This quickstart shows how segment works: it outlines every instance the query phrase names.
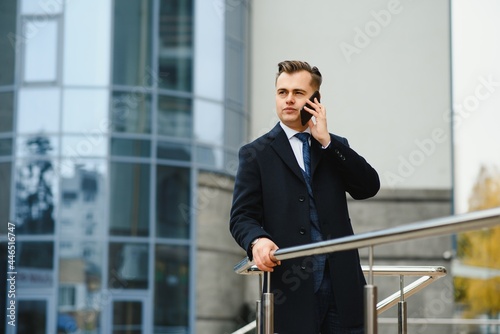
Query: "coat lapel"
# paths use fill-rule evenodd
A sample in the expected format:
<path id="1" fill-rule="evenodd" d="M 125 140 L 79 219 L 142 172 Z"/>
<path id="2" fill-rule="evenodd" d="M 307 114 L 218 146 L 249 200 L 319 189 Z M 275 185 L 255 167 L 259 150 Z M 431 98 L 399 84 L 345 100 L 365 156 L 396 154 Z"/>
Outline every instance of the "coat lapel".
<path id="1" fill-rule="evenodd" d="M 305 182 L 302 172 L 297 162 L 294 154 L 290 145 L 289 140 L 281 127 L 278 123 L 269 133 L 271 141 L 271 146 L 276 153 L 288 167 L 292 170 L 295 175 Z"/>

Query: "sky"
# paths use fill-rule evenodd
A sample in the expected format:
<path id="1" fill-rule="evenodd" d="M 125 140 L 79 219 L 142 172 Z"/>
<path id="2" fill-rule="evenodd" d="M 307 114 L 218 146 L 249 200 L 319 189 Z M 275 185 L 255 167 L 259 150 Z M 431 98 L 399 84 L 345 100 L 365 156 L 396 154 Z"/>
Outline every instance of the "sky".
<path id="1" fill-rule="evenodd" d="M 500 13 L 500 1 L 494 0 L 454 0 L 452 4 L 452 64 L 454 151 L 454 177 L 455 213 L 460 214 L 468 211 L 468 200 L 471 195 L 471 191 L 482 165 L 490 169 L 500 168 L 500 21 L 498 17 Z"/>

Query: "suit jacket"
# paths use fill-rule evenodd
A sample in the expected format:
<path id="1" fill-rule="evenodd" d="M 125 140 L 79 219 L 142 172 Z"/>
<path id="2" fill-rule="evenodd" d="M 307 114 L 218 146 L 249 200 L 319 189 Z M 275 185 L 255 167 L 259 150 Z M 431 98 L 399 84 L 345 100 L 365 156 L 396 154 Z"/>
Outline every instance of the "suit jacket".
<path id="1" fill-rule="evenodd" d="M 311 231 L 309 211 L 309 198 L 305 181 L 287 137 L 278 123 L 271 131 L 241 148 L 239 154 L 239 166 L 235 182 L 230 221 L 230 230 L 237 243 L 246 251 L 251 260 L 252 256 L 250 245 L 253 240 L 259 237 L 266 237 L 271 239 L 281 248 L 311 243 Z M 328 148 L 322 149 L 321 144 L 311 137 L 311 162 L 312 186 L 322 234 L 326 240 L 352 235 L 353 231 L 348 213 L 346 191 L 355 199 L 364 199 L 374 196 L 378 191 L 380 186 L 378 174 L 363 158 L 350 148 L 346 139 L 330 133 L 331 143 Z M 271 287 L 275 297 L 275 332 L 282 334 L 291 334 L 318 333 L 314 298 L 312 270 L 313 256 L 283 261 L 281 266 L 276 267 L 271 276 Z M 327 258 L 338 312 L 343 325 L 347 327 L 361 326 L 363 322 L 363 288 L 366 283 L 361 269 L 357 250 L 331 253 Z"/>

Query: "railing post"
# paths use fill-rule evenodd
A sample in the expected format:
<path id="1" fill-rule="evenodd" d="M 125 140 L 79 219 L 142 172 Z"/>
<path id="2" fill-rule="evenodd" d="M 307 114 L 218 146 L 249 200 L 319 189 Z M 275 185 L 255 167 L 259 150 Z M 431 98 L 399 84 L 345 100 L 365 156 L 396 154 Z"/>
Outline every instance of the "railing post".
<path id="1" fill-rule="evenodd" d="M 256 302 L 256 334 L 262 334 L 262 303 L 260 298 Z M 261 272 L 259 275 L 259 284 L 258 289 L 259 287 L 258 295 L 262 297 L 263 285 L 263 275 Z"/>
<path id="2" fill-rule="evenodd" d="M 271 282 L 270 283 L 271 276 L 270 272 L 267 272 L 267 282 L 266 291 L 262 297 L 263 319 L 263 328 L 264 334 L 274 334 L 274 295 L 270 292 L 270 288 Z"/>
<path id="3" fill-rule="evenodd" d="M 377 324 L 377 287 L 373 285 L 373 246 L 370 246 L 369 251 L 369 284 L 365 286 L 364 292 L 365 312 L 364 316 L 365 328 L 365 334 L 377 334 L 378 325 Z"/>
<path id="4" fill-rule="evenodd" d="M 404 298 L 404 276 L 400 274 L 400 300 L 398 303 L 398 333 L 401 334 L 407 334 L 407 307 L 406 302 Z"/>

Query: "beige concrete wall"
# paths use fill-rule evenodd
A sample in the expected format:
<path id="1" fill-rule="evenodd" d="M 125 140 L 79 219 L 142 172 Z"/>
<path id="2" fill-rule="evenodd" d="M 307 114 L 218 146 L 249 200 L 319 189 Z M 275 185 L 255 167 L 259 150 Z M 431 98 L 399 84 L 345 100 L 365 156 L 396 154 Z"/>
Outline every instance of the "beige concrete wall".
<path id="1" fill-rule="evenodd" d="M 242 259 L 245 255 L 229 233 L 229 216 L 233 187 L 233 179 L 213 173 L 201 172 L 198 176 L 197 224 L 197 244 L 196 261 L 197 265 L 196 304 L 197 319 L 196 324 L 196 333 L 216 334 L 230 333 L 243 323 L 241 317 L 245 292 L 245 278 L 234 273 L 233 266 Z"/>
<path id="2" fill-rule="evenodd" d="M 323 74 L 322 99 L 327 110 L 329 130 L 348 138 L 352 147 L 362 154 L 380 172 L 383 188 L 450 189 L 451 179 L 450 108 L 450 24 L 448 0 L 367 0 L 297 1 L 284 0 L 262 1 L 252 1 L 251 90 L 250 94 L 251 126 L 252 139 L 270 129 L 277 121 L 274 104 L 274 81 L 278 62 L 287 59 L 303 59 L 318 67 Z"/>
<path id="3" fill-rule="evenodd" d="M 448 271 L 447 276 L 436 281 L 417 294 L 408 298 L 407 303 L 408 317 L 421 319 L 436 318 L 448 318 L 453 317 L 454 303 L 454 293 L 450 257 L 452 249 L 452 236 L 442 236 L 405 241 L 374 247 L 374 265 L 405 266 L 444 266 Z M 394 189 L 396 190 L 382 190 L 375 198 L 363 201 L 348 200 L 352 223 L 356 233 L 368 232 L 446 216 L 451 215 L 451 192 L 446 190 Z M 374 277 L 374 283 L 378 289 L 378 301 L 382 300 L 399 290 L 399 277 Z M 397 332 L 397 324 L 383 323 L 393 321 L 397 318 L 397 306 L 380 315 L 379 332 L 385 333 Z M 424 323 L 407 327 L 410 333 L 452 333 L 452 328 L 448 325 L 442 325 L 438 326 Z M 361 264 L 368 265 L 368 249 L 360 249 Z M 406 277 L 405 285 L 414 281 L 420 277 Z"/>

